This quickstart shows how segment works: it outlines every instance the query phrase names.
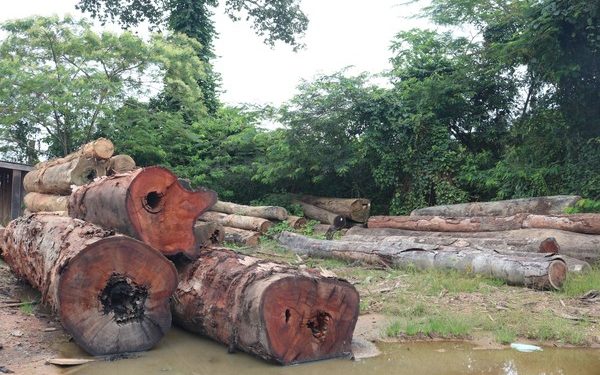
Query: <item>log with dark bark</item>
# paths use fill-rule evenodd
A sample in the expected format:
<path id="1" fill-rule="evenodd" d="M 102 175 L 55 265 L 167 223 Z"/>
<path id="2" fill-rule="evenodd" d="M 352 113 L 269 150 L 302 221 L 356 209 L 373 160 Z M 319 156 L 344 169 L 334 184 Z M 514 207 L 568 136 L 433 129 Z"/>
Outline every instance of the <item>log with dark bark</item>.
<path id="1" fill-rule="evenodd" d="M 215 222 L 227 227 L 231 227 L 248 230 L 255 231 L 262 233 L 266 233 L 273 223 L 266 219 L 254 217 L 231 214 L 227 214 L 211 211 L 203 213 L 199 220 Z"/>
<path id="2" fill-rule="evenodd" d="M 154 346 L 170 327 L 171 319 L 169 300 L 177 285 L 177 275 L 174 267 L 161 253 L 140 241 L 109 231 L 92 224 L 68 217 L 42 214 L 35 214 L 16 219 L 8 225 L 0 241 L 3 257 L 17 276 L 27 280 L 41 292 L 43 302 L 48 303 L 58 314 L 64 327 L 81 347 L 93 356 L 146 350 Z"/>
<path id="3" fill-rule="evenodd" d="M 307 221 L 304 217 L 294 216 L 290 215 L 286 220 L 290 227 L 294 229 L 300 229 L 306 226 L 307 222 Z"/>
<path id="4" fill-rule="evenodd" d="M 329 224 L 337 229 L 342 228 L 346 226 L 346 219 L 342 216 L 337 214 L 315 206 L 301 201 L 295 201 L 294 203 L 300 204 L 304 212 L 304 216 L 310 219 L 316 220 L 324 224 Z"/>
<path id="5" fill-rule="evenodd" d="M 210 210 L 223 213 L 262 218 L 272 220 L 277 220 L 282 221 L 288 219 L 288 214 L 285 208 L 276 206 L 249 206 L 228 202 L 218 201 Z"/>
<path id="6" fill-rule="evenodd" d="M 134 159 L 128 155 L 123 154 L 119 155 L 116 155 L 110 158 L 108 164 L 107 171 L 107 175 L 111 175 L 123 173 L 133 171 L 136 167 Z"/>
<path id="7" fill-rule="evenodd" d="M 520 253 L 503 254 L 490 250 L 484 250 L 465 247 L 443 246 L 404 242 L 400 243 L 378 243 L 318 240 L 287 232 L 283 232 L 278 237 L 278 242 L 283 246 L 299 254 L 317 257 L 357 260 L 383 265 L 387 267 L 415 267 L 419 269 L 452 269 L 501 279 L 512 285 L 520 285 L 538 289 L 559 289 L 566 278 L 567 266 L 561 256 L 552 254 Z"/>
<path id="8" fill-rule="evenodd" d="M 69 216 L 85 220 L 127 234 L 148 244 L 169 256 L 182 254 L 191 259 L 198 257 L 199 247 L 196 243 L 193 228 L 198 217 L 206 210 L 213 205 L 217 198 L 216 193 L 210 190 L 189 191 L 180 186 L 175 175 L 165 168 L 159 167 L 149 167 L 131 172 L 103 178 L 90 184 L 78 188 L 71 194 L 69 202 Z"/>
<path id="9" fill-rule="evenodd" d="M 224 227 L 225 236 L 224 240 L 228 242 L 243 246 L 258 246 L 260 242 L 260 238 L 261 234 L 259 232 L 230 227 Z"/>
<path id="10" fill-rule="evenodd" d="M 502 231 L 531 228 L 540 229 L 555 229 L 588 234 L 600 234 L 600 214 L 549 215 L 517 214 L 512 216 L 502 217 L 456 217 L 424 216 L 374 216 L 368 219 L 368 228 L 392 228 L 423 231 L 459 232 L 479 232 Z"/>
<path id="11" fill-rule="evenodd" d="M 95 178 L 106 175 L 108 161 L 82 157 L 67 160 L 65 163 L 51 163 L 44 165 L 39 169 L 35 169 L 27 173 L 24 178 L 23 183 L 25 191 L 51 194 L 64 195 L 71 194 L 71 185 L 80 186 L 92 182 Z"/>
<path id="12" fill-rule="evenodd" d="M 521 213 L 527 213 L 543 215 L 559 215 L 564 213 L 565 209 L 572 207 L 582 198 L 578 196 L 548 196 L 507 200 L 490 202 L 477 202 L 460 204 L 435 206 L 418 209 L 412 211 L 410 216 L 438 216 L 453 217 L 490 216 L 510 216 Z"/>
<path id="13" fill-rule="evenodd" d="M 238 254 L 226 249 L 212 249 L 203 252 L 198 260 L 179 270 L 180 283 L 172 300 L 172 307 L 174 322 L 187 330 L 207 336 L 228 346 L 230 351 L 241 350 L 270 361 L 285 365 L 349 355 L 354 327 L 357 321 L 359 309 L 359 294 L 349 282 L 333 277 L 327 277 L 317 270 L 297 270 L 287 266 Z"/>
<path id="14" fill-rule="evenodd" d="M 105 160 L 110 159 L 114 152 L 114 144 L 109 140 L 104 138 L 100 138 L 96 140 L 83 145 L 78 150 L 63 157 L 50 160 L 38 163 L 33 167 L 36 169 L 41 169 L 60 164 L 64 164 L 75 159 L 83 158 L 88 159 L 94 159 Z"/>
<path id="15" fill-rule="evenodd" d="M 30 192 L 25 195 L 24 200 L 25 207 L 31 212 L 41 212 L 64 211 L 68 211 L 68 204 L 69 196 L 64 196 L 38 193 L 34 192 Z"/>
<path id="16" fill-rule="evenodd" d="M 492 238 L 505 241 L 510 244 L 513 241 L 526 241 L 531 243 L 535 243 L 539 242 L 543 247 L 543 252 L 553 252 L 565 255 L 591 263 L 596 263 L 600 262 L 600 236 L 576 233 L 558 230 L 546 229 L 524 229 L 494 232 L 431 232 L 417 231 L 389 228 L 362 228 L 352 227 L 347 233 L 348 236 L 366 236 L 371 237 L 406 236 L 419 237 L 423 236 L 430 237 L 453 237 L 466 239 L 475 238 Z M 547 243 L 543 241 L 551 237 L 558 244 L 558 248 L 553 247 L 554 242 Z"/>
<path id="17" fill-rule="evenodd" d="M 340 215 L 348 219 L 358 222 L 365 222 L 369 219 L 370 205 L 370 200 L 362 198 L 336 198 L 318 197 L 305 195 L 300 197 L 300 200 L 307 203 Z"/>
<path id="18" fill-rule="evenodd" d="M 225 230 L 223 226 L 217 223 L 209 222 L 203 222 L 197 221 L 194 226 L 194 232 L 196 240 L 197 246 L 204 247 L 208 247 L 220 244 L 224 241 L 225 235 Z"/>

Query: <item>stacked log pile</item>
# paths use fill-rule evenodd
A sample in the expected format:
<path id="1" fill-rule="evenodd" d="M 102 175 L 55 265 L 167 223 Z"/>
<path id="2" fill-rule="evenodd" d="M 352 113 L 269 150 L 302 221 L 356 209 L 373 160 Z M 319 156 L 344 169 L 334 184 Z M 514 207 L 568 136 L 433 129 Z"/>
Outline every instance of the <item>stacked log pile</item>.
<path id="1" fill-rule="evenodd" d="M 241 350 L 283 365 L 350 355 L 351 340 L 358 315 L 359 295 L 350 283 L 315 270 L 298 269 L 237 254 L 230 250 L 215 248 L 228 234 L 228 230 L 216 221 L 203 222 L 197 220 L 218 201 L 215 192 L 202 188 L 192 190 L 182 185 L 174 174 L 161 166 L 126 171 L 133 166 L 129 157 L 108 159 L 110 153 L 89 152 L 93 145 L 86 145 L 74 155 L 48 162 L 32 172 L 31 186 L 44 188 L 30 193 L 28 209 L 54 211 L 31 213 L 13 221 L 0 233 L 0 255 L 18 276 L 28 281 L 42 293 L 42 299 L 55 310 L 65 328 L 82 348 L 94 356 L 146 350 L 154 346 L 171 326 L 171 320 L 188 330 L 202 334 L 227 345 L 230 351 Z M 255 230 L 263 231 L 272 223 L 267 219 L 288 220 L 287 212 L 279 208 L 253 207 L 245 211 L 238 206 L 220 204 L 219 209 L 266 216 L 262 218 L 227 213 L 213 213 L 228 224 L 241 222 Z M 104 176 L 75 181 L 81 159 L 88 165 L 101 166 Z M 60 172 L 50 179 L 46 174 L 53 170 Z M 38 196 L 49 192 L 56 193 L 56 197 Z M 56 214 L 57 209 L 68 212 L 68 216 Z M 244 230 L 237 230 L 236 236 L 244 237 Z M 64 186 L 69 181 L 70 196 Z M 48 187 L 60 185 L 60 189 L 53 190 Z"/>

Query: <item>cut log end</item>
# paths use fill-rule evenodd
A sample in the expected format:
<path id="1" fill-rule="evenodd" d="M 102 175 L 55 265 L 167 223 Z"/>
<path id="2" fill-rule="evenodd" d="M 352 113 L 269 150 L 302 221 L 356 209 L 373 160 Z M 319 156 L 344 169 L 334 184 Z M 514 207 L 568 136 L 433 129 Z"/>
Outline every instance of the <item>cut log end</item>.
<path id="1" fill-rule="evenodd" d="M 551 288 L 558 290 L 561 288 L 566 278 L 567 272 L 567 267 L 566 263 L 562 260 L 555 260 L 549 265 L 548 270 L 548 278 Z"/>
<path id="2" fill-rule="evenodd" d="M 94 243 L 74 257 L 62 275 L 58 286 L 59 312 L 61 320 L 66 329 L 71 332 L 76 342 L 92 355 L 100 355 L 147 350 L 154 346 L 170 327 L 171 321 L 171 313 L 169 307 L 169 298 L 177 287 L 177 276 L 174 266 L 157 251 L 152 249 L 140 242 L 129 238 L 118 236 L 104 239 Z"/>
<path id="3" fill-rule="evenodd" d="M 539 250 L 540 253 L 560 253 L 560 246 L 557 241 L 554 237 L 549 237 L 547 238 L 546 238 L 540 243 Z"/>
<path id="4" fill-rule="evenodd" d="M 263 319 L 272 351 L 277 361 L 284 365 L 343 356 L 351 354 L 351 346 L 352 336 L 358 315 L 359 297 L 355 289 L 335 279 L 327 280 L 322 280 L 318 283 L 308 279 L 286 277 L 270 285 L 263 298 Z"/>

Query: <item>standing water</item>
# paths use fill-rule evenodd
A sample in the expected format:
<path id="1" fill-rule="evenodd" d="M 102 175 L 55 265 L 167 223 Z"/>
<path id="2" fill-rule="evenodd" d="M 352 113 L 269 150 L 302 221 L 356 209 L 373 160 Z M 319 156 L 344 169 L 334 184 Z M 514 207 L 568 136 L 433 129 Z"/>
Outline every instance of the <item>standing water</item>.
<path id="1" fill-rule="evenodd" d="M 243 353 L 229 354 L 224 346 L 192 334 L 173 328 L 165 337 L 156 348 L 148 352 L 138 354 L 133 358 L 114 361 L 101 361 L 63 370 L 63 374 L 94 375 L 118 374 L 137 375 L 166 374 L 206 375 L 310 375 L 315 374 L 338 375 L 366 374 L 373 375 L 409 375 L 432 374 L 447 375 L 482 374 L 523 375 L 534 374 L 555 375 L 600 375 L 600 350 L 590 349 L 570 349 L 544 348 L 544 352 L 522 353 L 512 350 L 476 350 L 471 344 L 451 342 L 387 344 L 379 345 L 383 353 L 380 357 L 355 361 L 344 359 L 331 360 L 286 367 L 267 363 Z M 85 357 L 84 353 L 72 343 L 62 348 L 65 357 Z"/>

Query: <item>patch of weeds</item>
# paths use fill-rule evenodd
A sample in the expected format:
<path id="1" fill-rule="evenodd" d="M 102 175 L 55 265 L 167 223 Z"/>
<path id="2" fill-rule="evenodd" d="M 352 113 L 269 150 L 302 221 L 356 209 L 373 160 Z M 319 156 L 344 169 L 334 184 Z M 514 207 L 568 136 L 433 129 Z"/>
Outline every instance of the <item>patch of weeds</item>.
<path id="1" fill-rule="evenodd" d="M 20 310 L 23 314 L 32 315 L 34 311 L 34 307 L 35 303 L 31 301 L 28 302 L 24 304 L 19 307 Z"/>
<path id="2" fill-rule="evenodd" d="M 304 226 L 300 232 L 302 234 L 306 236 L 311 236 L 314 234 L 314 230 L 316 226 L 320 224 L 321 223 L 315 220 L 309 220 L 305 226 Z"/>
<path id="3" fill-rule="evenodd" d="M 579 273 L 568 273 L 567 278 L 562 288 L 559 293 L 569 297 L 578 297 L 591 290 L 600 290 L 600 266 L 594 266 L 589 272 Z"/>
<path id="4" fill-rule="evenodd" d="M 497 279 L 485 277 L 480 275 L 466 274 L 462 272 L 454 270 L 449 270 L 429 269 L 431 270 L 417 271 L 411 270 L 408 272 L 414 275 L 413 279 L 414 281 L 413 289 L 421 291 L 429 295 L 435 296 L 439 295 L 442 291 L 446 291 L 450 293 L 456 293 L 465 292 L 469 293 L 476 292 L 488 292 L 500 286 L 505 285 L 504 281 Z"/>
<path id="5" fill-rule="evenodd" d="M 517 336 L 515 331 L 507 327 L 502 327 L 500 328 L 494 332 L 496 341 L 501 344 L 509 344 L 515 342 Z"/>
<path id="6" fill-rule="evenodd" d="M 600 213 L 600 200 L 585 199 L 581 199 L 577 201 L 574 207 L 569 207 L 565 209 L 565 213 L 569 214 L 582 213 Z"/>
<path id="7" fill-rule="evenodd" d="M 402 333 L 404 326 L 403 322 L 396 320 L 391 323 L 385 330 L 385 335 L 388 337 L 396 337 L 400 335 L 400 333 Z"/>
<path id="8" fill-rule="evenodd" d="M 438 336 L 446 338 L 457 337 L 467 337 L 473 328 L 473 326 L 468 318 L 464 316 L 455 316 L 443 314 L 437 314 L 432 316 L 422 317 L 416 317 L 404 319 L 399 319 L 393 322 L 387 327 L 385 332 L 388 337 L 396 337 L 402 334 L 409 336 L 425 335 L 426 336 Z"/>
<path id="9" fill-rule="evenodd" d="M 294 228 L 290 226 L 290 224 L 286 221 L 281 221 L 270 227 L 267 231 L 266 236 L 270 237 L 271 238 L 278 234 L 279 234 L 285 231 L 292 232 L 294 231 Z"/>

